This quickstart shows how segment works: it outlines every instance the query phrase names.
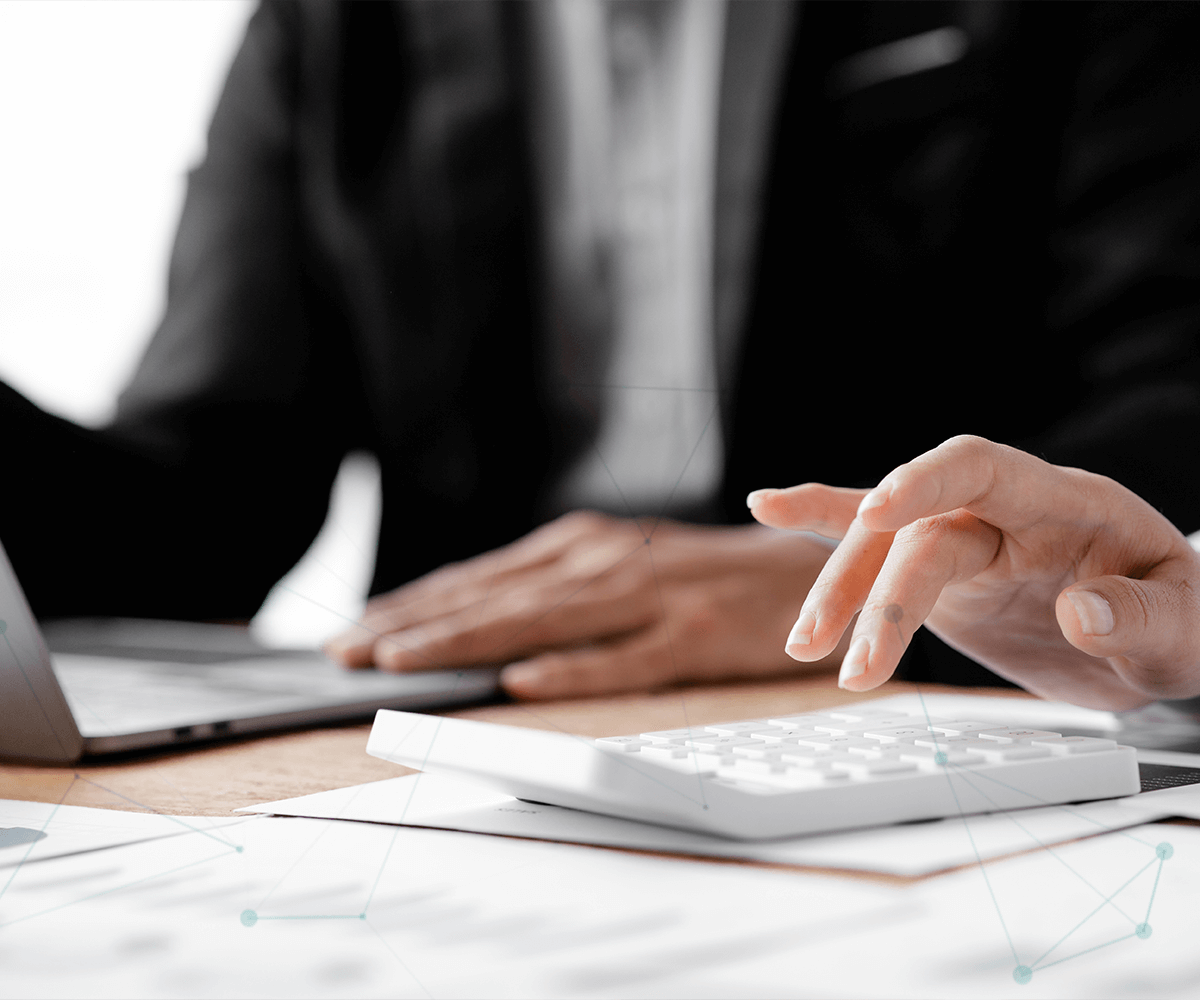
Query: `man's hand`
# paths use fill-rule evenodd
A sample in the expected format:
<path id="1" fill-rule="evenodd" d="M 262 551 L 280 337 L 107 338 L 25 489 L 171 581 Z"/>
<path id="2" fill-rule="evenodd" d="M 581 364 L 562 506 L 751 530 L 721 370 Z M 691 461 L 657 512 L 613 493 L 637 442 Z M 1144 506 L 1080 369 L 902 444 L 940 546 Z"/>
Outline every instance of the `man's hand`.
<path id="1" fill-rule="evenodd" d="M 1150 505 L 1111 479 L 1078 470 L 1053 466 L 1017 450 L 974 437 L 956 437 L 888 474 L 873 491 L 836 490 L 815 484 L 756 492 L 747 499 L 757 520 L 795 530 L 821 524 L 843 529 L 844 538 L 810 591 L 788 641 L 788 654 L 808 662 L 828 655 L 861 609 L 839 679 L 842 686 L 859 692 L 874 688 L 890 677 L 914 632 L 923 623 L 946 642 L 1036 694 L 1097 708 L 1128 709 L 1159 698 L 1183 698 L 1200 694 L 1200 559 L 1180 532 Z"/>
<path id="2" fill-rule="evenodd" d="M 617 519 L 593 513 L 574 513 L 556 520 L 504 548 L 442 568 L 370 602 L 359 624 L 330 641 L 325 652 L 346 666 L 405 671 L 496 663 L 507 664 L 500 681 L 509 692 L 522 698 L 549 698 L 657 688 L 677 682 L 770 674 L 796 668 L 781 648 L 799 604 L 832 548 L 806 536 L 787 536 L 755 525 L 727 528 Z M 824 658 L 837 656 L 834 642 Z"/>

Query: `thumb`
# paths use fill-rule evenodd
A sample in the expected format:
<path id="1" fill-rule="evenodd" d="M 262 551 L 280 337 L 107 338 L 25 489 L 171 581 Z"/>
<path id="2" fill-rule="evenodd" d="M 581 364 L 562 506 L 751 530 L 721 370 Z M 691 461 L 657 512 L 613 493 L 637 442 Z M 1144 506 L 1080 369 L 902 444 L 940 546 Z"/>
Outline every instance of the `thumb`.
<path id="1" fill-rule="evenodd" d="M 1200 693 L 1200 602 L 1190 579 L 1169 559 L 1141 580 L 1114 575 L 1094 578 L 1063 590 L 1056 601 L 1056 616 L 1064 637 L 1077 648 L 1090 655 L 1109 659 L 1114 670 L 1135 690 L 1155 698 L 1186 698 Z M 1190 576 L 1197 576 L 1187 559 Z"/>

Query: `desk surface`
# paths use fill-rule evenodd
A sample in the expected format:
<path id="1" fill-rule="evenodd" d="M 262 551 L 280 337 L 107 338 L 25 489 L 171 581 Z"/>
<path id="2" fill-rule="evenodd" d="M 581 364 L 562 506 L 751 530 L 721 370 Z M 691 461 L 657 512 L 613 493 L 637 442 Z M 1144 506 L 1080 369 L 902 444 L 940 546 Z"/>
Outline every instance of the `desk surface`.
<path id="1" fill-rule="evenodd" d="M 364 724 L 269 735 L 189 750 L 143 754 L 114 762 L 86 763 L 72 767 L 0 765 L 0 798 L 40 801 L 125 810 L 140 808 L 177 815 L 227 815 L 239 807 L 403 775 L 411 769 L 367 756 L 365 748 L 370 725 Z M 864 697 L 839 690 L 833 672 L 744 683 L 682 688 L 657 693 L 553 702 L 488 705 L 454 712 L 455 716 L 530 728 L 553 729 L 593 736 L 673 728 L 790 711 L 797 712 L 860 700 Z M 865 698 L 914 691 L 914 685 L 893 682 Z M 986 689 L 987 694 L 1029 697 L 1018 691 Z M 923 684 L 922 691 L 946 690 Z"/>

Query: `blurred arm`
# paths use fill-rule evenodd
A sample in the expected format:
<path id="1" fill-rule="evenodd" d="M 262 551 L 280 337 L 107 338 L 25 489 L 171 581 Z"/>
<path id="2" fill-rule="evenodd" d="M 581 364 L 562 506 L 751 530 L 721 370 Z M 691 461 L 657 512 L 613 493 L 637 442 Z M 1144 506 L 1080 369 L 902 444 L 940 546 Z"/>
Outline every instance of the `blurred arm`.
<path id="1" fill-rule="evenodd" d="M 292 113 L 296 92 L 296 42 L 290 9 L 267 4 L 253 17 L 213 118 L 206 160 L 192 174 L 171 261 L 167 312 L 120 404 L 115 424 L 102 431 L 85 430 L 45 414 L 10 390 L 0 392 L 4 424 L 15 449 L 11 486 L 0 500 L 0 533 L 36 613 L 43 616 L 108 613 L 189 618 L 245 618 L 253 614 L 269 587 L 298 558 L 321 525 L 339 459 L 353 442 L 356 416 L 346 362 L 304 278 L 304 236 L 299 219 Z"/>

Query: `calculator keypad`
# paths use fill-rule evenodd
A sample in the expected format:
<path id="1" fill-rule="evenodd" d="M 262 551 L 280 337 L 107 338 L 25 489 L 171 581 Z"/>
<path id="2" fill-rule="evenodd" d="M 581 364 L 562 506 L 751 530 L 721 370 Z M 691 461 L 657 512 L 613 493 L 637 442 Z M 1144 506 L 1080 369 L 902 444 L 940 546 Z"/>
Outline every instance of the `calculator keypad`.
<path id="1" fill-rule="evenodd" d="M 640 756 L 675 770 L 696 772 L 783 789 L 801 789 L 848 782 L 894 780 L 944 768 L 968 768 L 1116 749 L 1115 741 L 1057 734 L 1049 731 L 998 726 L 989 722 L 899 715 L 880 710 L 851 708 L 685 728 L 598 739 L 595 745 L 610 752 Z"/>

